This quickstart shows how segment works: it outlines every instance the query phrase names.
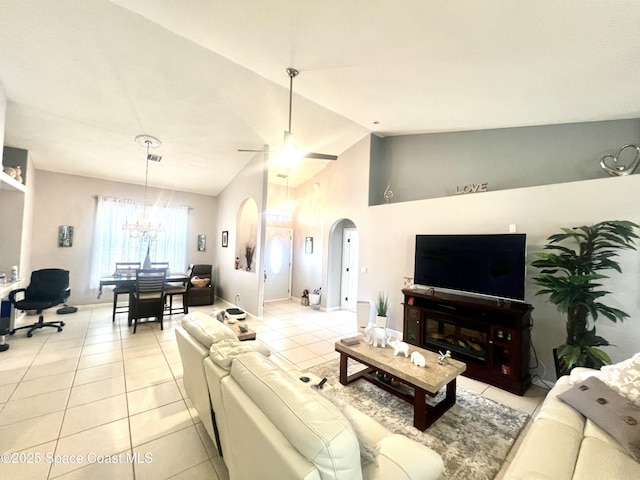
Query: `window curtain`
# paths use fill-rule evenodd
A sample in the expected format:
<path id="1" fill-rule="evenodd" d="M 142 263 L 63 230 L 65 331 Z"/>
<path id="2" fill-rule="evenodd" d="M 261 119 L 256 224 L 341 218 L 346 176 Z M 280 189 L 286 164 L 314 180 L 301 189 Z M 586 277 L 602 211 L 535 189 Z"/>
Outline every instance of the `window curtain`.
<path id="1" fill-rule="evenodd" d="M 91 281 L 91 288 L 98 288 L 100 277 L 114 274 L 116 261 L 138 261 L 143 264 L 148 248 L 152 262 L 168 262 L 172 271 L 184 272 L 187 266 L 186 261 L 188 214 L 188 206 L 179 206 L 145 207 L 143 203 L 124 199 L 105 197 L 98 197 L 97 202 Z M 129 231 L 122 228 L 125 221 L 133 223 L 138 219 L 142 219 L 144 214 L 153 224 L 162 224 L 163 230 L 151 241 L 147 238 L 133 238 Z"/>

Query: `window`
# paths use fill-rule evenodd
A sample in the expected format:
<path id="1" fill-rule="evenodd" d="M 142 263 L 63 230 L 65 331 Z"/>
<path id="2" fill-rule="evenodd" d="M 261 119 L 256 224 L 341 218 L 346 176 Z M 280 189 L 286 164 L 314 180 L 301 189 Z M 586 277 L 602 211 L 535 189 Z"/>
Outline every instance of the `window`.
<path id="1" fill-rule="evenodd" d="M 169 262 L 170 270 L 183 271 L 187 268 L 186 259 L 188 215 L 188 206 L 170 206 L 145 208 L 142 202 L 99 196 L 97 204 L 91 280 L 91 288 L 97 288 L 100 276 L 113 275 L 116 261 L 138 261 L 143 262 L 148 248 L 152 262 Z M 144 213 L 153 224 L 163 224 L 163 231 L 152 241 L 146 238 L 133 238 L 128 230 L 123 229 L 123 223 L 143 217 Z"/>

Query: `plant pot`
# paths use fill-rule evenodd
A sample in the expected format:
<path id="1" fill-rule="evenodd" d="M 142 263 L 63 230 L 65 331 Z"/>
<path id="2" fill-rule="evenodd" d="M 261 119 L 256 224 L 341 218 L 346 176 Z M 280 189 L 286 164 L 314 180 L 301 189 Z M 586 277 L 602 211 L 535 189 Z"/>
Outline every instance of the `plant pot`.
<path id="1" fill-rule="evenodd" d="M 556 374 L 556 378 L 558 379 L 562 376 L 570 374 L 571 369 L 567 367 L 566 362 L 565 364 L 564 358 L 559 357 L 557 352 L 557 348 L 553 348 L 553 355 Z"/>
<path id="2" fill-rule="evenodd" d="M 386 328 L 387 324 L 387 316 L 381 316 L 377 315 L 376 318 L 376 327 L 385 328 Z"/>
<path id="3" fill-rule="evenodd" d="M 322 294 L 311 294 L 310 292 L 309 297 L 309 304 L 312 305 L 320 305 L 321 295 Z"/>

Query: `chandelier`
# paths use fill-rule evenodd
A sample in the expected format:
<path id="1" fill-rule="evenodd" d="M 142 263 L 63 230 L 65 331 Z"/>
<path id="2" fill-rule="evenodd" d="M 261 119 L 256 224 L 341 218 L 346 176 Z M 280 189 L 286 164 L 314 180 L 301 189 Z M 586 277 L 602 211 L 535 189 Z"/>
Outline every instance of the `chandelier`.
<path id="1" fill-rule="evenodd" d="M 146 165 L 145 173 L 144 196 L 143 212 L 141 217 L 133 221 L 125 220 L 122 226 L 123 231 L 128 231 L 131 238 L 137 238 L 143 240 L 153 241 L 157 239 L 158 234 L 164 231 L 163 223 L 156 223 L 152 222 L 147 211 L 148 204 L 147 197 L 149 161 L 153 161 L 160 162 L 163 157 L 150 154 L 150 148 L 157 148 L 161 143 L 159 139 L 148 135 L 139 135 L 135 138 L 135 142 L 146 148 L 146 157 L 145 161 Z"/>

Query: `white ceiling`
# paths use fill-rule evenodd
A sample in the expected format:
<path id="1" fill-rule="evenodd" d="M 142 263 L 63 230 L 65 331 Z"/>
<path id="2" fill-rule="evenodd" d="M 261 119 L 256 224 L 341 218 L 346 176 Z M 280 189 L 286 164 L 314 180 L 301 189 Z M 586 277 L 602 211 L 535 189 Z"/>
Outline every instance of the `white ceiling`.
<path id="1" fill-rule="evenodd" d="M 640 1 L 528 0 L 401 0 L 184 0 L 172 2 L 152 0 L 47 0 L 6 0 L 0 3 L 0 81 L 9 99 L 4 144 L 30 150 L 37 169 L 143 184 L 145 150 L 133 141 L 141 133 L 157 136 L 164 143 L 152 152 L 164 156 L 164 163 L 150 165 L 149 182 L 153 186 L 217 195 L 250 159 L 252 154 L 236 152 L 240 148 L 279 147 L 288 121 L 288 77 L 285 70 L 289 65 L 301 71 L 294 83 L 292 130 L 299 148 L 338 155 L 371 131 L 383 135 L 484 129 L 640 117 Z M 290 185 L 295 185 L 328 162 L 307 160 L 290 174 Z"/>

